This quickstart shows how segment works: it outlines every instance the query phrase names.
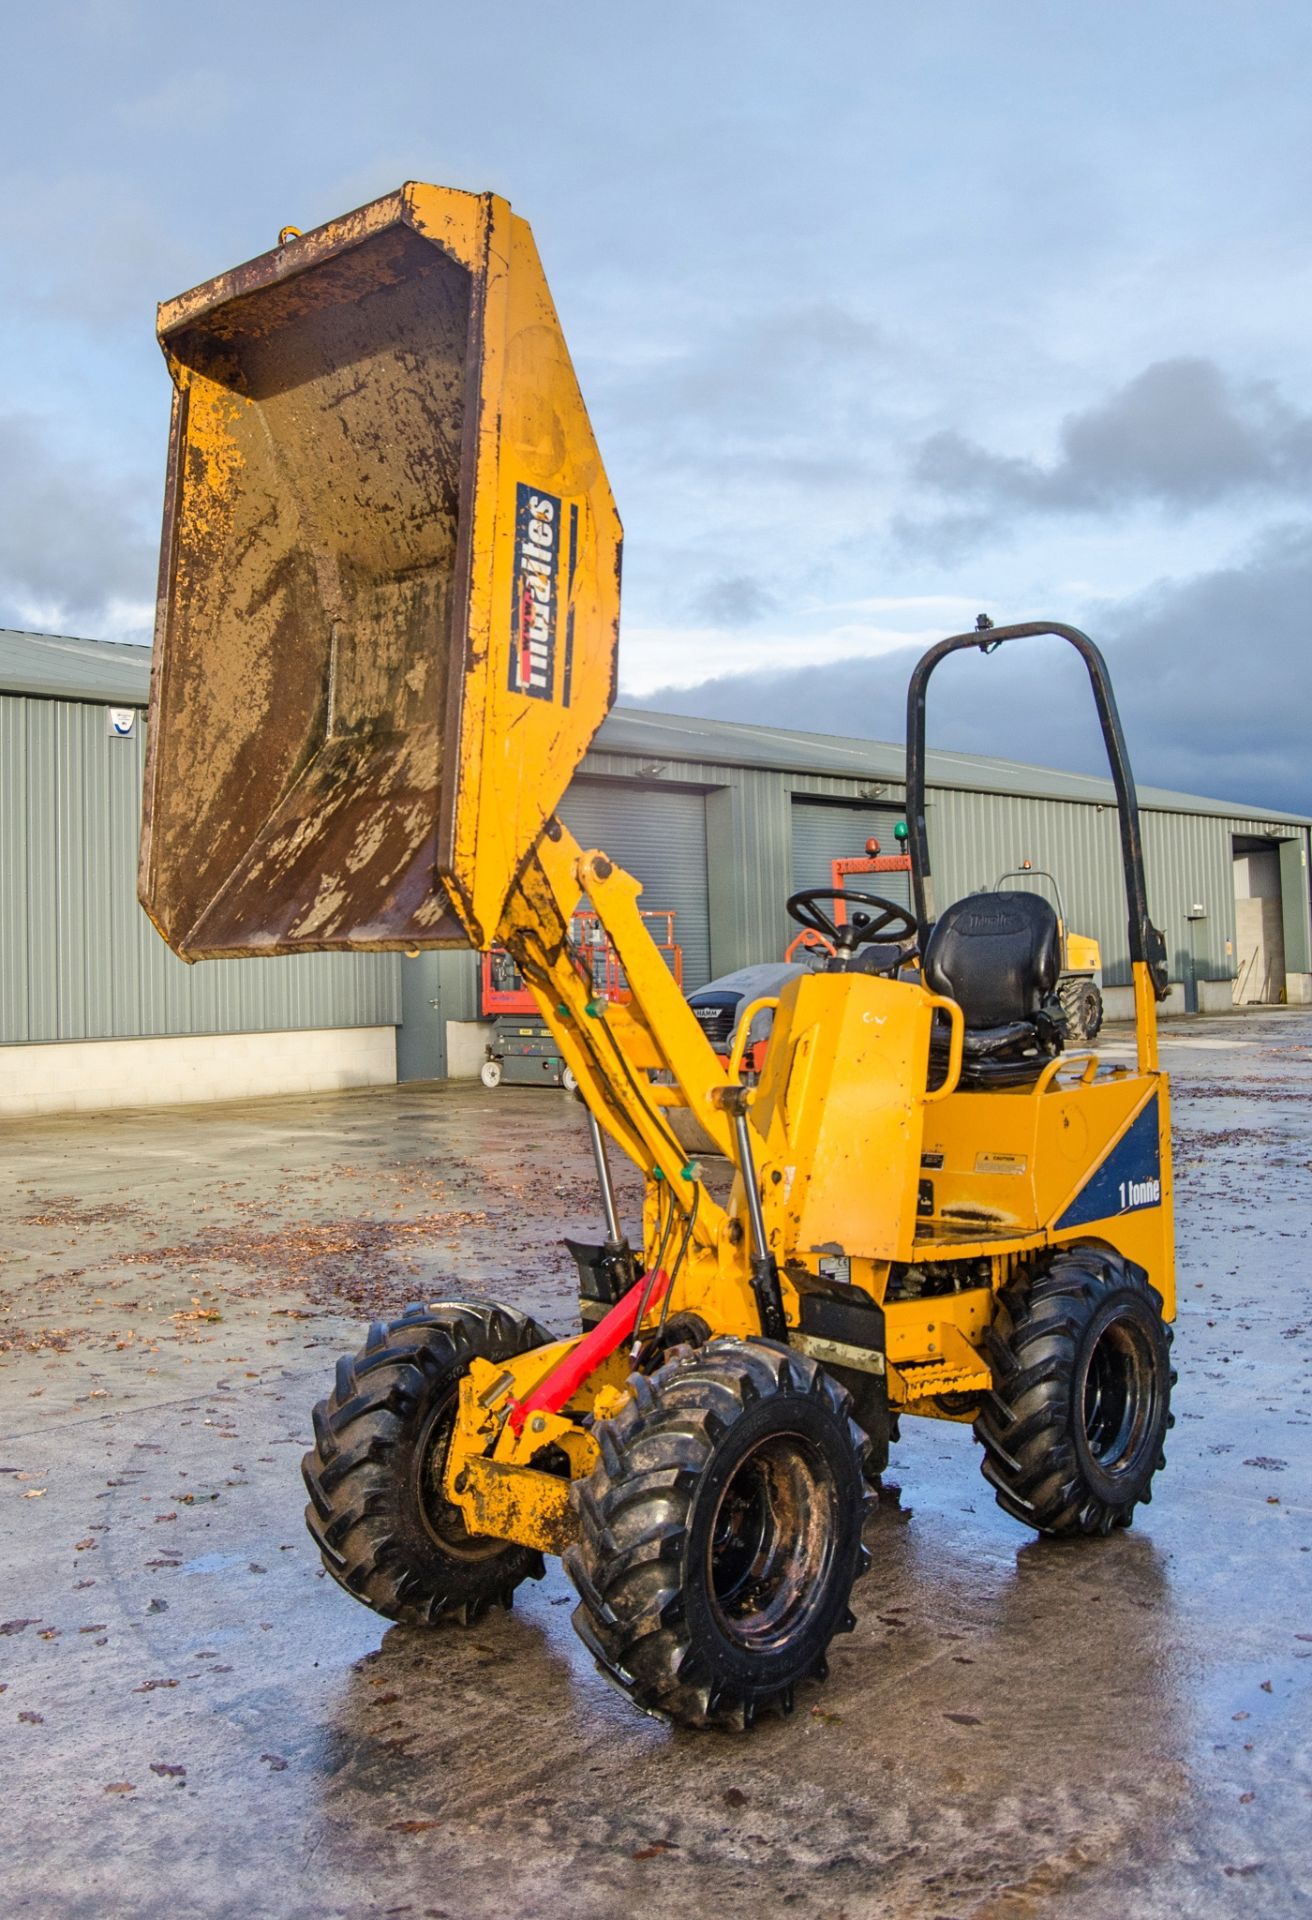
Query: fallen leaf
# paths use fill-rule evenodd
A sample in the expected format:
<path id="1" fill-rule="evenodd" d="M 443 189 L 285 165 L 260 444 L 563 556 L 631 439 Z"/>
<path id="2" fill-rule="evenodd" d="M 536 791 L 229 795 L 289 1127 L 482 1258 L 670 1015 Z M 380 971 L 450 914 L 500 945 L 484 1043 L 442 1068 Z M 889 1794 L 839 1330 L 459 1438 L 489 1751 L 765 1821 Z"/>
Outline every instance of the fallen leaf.
<path id="1" fill-rule="evenodd" d="M 139 1686 L 133 1689 L 134 1693 L 146 1693 L 154 1690 L 175 1688 L 180 1684 L 176 1678 L 154 1678 L 144 1682 Z"/>
<path id="2" fill-rule="evenodd" d="M 0 1636 L 4 1636 L 16 1634 L 24 1630 L 27 1626 L 39 1623 L 39 1617 L 32 1617 L 28 1618 L 16 1618 L 0 1623 Z"/>
<path id="3" fill-rule="evenodd" d="M 174 1778 L 185 1778 L 187 1770 L 185 1765 L 164 1763 L 150 1763 L 150 1771 L 159 1777 Z"/>
<path id="4" fill-rule="evenodd" d="M 76 1543 L 74 1550 L 78 1552 L 83 1552 L 89 1550 L 95 1550 L 99 1544 L 90 1536 Z"/>
<path id="5" fill-rule="evenodd" d="M 636 1861 L 653 1859 L 670 1850 L 668 1843 L 662 1842 L 654 1842 L 647 1846 L 634 1851 L 631 1856 Z"/>
<path id="6" fill-rule="evenodd" d="M 36 1498 L 43 1497 L 48 1489 L 42 1488 L 28 1489 L 24 1492 L 22 1497 L 27 1498 Z"/>
<path id="7" fill-rule="evenodd" d="M 943 1716 L 951 1722 L 965 1726 L 977 1726 L 983 1723 L 978 1716 L 963 1712 L 945 1712 Z"/>
<path id="8" fill-rule="evenodd" d="M 406 1834 L 417 1833 L 435 1828 L 440 1824 L 437 1820 L 425 1819 L 407 1819 L 389 1823 L 388 1831 Z"/>
<path id="9" fill-rule="evenodd" d="M 270 1753 L 261 1753 L 260 1760 L 268 1764 L 273 1772 L 287 1770 L 288 1762 L 284 1757 Z"/>
<path id="10" fill-rule="evenodd" d="M 20 1711 L 17 1717 L 20 1722 L 35 1725 L 44 1724 L 44 1716 L 39 1713 L 30 1711 Z"/>
<path id="11" fill-rule="evenodd" d="M 123 1794 L 135 1792 L 135 1784 L 127 1782 L 119 1782 L 106 1785 L 102 1790 L 107 1794 Z"/>
<path id="12" fill-rule="evenodd" d="M 725 1789 L 722 1796 L 725 1805 L 734 1808 L 743 1807 L 747 1802 L 748 1796 L 741 1788 L 731 1786 Z"/>

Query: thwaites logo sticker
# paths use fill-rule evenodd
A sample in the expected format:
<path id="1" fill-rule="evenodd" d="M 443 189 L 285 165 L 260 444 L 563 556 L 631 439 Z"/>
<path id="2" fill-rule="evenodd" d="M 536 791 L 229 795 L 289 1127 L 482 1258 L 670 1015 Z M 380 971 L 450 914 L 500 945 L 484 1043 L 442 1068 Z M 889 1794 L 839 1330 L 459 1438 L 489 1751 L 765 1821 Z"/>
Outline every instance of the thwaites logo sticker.
<path id="1" fill-rule="evenodd" d="M 558 640 L 561 628 L 562 571 L 565 575 L 565 599 L 574 569 L 577 540 L 578 506 L 571 507 L 566 526 L 560 498 L 519 483 L 516 491 L 515 550 L 512 596 L 509 683 L 511 691 L 569 706 L 573 615 L 570 608 L 565 616 L 565 658 L 563 675 L 558 673 Z"/>

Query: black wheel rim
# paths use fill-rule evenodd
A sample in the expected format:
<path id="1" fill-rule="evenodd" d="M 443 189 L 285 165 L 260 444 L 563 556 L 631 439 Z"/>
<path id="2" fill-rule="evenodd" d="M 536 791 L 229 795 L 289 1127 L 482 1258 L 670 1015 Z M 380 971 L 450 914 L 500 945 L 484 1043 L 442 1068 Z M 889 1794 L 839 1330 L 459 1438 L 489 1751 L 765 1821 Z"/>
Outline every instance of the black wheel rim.
<path id="1" fill-rule="evenodd" d="M 834 1478 L 821 1453 L 806 1438 L 792 1433 L 767 1435 L 741 1457 L 721 1491 L 710 1529 L 707 1571 L 711 1608 L 721 1632 L 740 1646 L 760 1653 L 787 1642 L 813 1615 L 823 1602 L 835 1551 L 836 1493 Z"/>
<path id="2" fill-rule="evenodd" d="M 432 1410 L 414 1453 L 416 1502 L 424 1529 L 445 1554 L 468 1560 L 483 1560 L 505 1550 L 506 1543 L 489 1536 L 470 1535 L 461 1510 L 445 1496 L 444 1481 L 446 1462 L 455 1421 L 456 1393 L 448 1394 Z"/>
<path id="3" fill-rule="evenodd" d="M 1146 1331 L 1128 1318 L 1115 1318 L 1102 1329 L 1089 1356 L 1083 1392 L 1083 1419 L 1085 1440 L 1091 1459 L 1109 1477 L 1130 1472 L 1138 1465 L 1147 1438 L 1153 1431 L 1158 1408 L 1159 1386 L 1155 1353 Z"/>

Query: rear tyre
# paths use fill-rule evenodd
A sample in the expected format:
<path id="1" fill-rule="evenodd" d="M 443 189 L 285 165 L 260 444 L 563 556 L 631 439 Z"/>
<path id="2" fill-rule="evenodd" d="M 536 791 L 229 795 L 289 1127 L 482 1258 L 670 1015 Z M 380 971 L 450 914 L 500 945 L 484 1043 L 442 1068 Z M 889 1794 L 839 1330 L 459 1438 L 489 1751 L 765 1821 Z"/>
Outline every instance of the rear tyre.
<path id="1" fill-rule="evenodd" d="M 569 1093 L 577 1092 L 578 1084 L 577 1078 L 570 1066 L 563 1066 L 560 1084 L 563 1090 Z"/>
<path id="2" fill-rule="evenodd" d="M 1138 1266 L 1101 1247 L 1077 1246 L 1059 1250 L 1045 1270 L 1001 1293 L 997 1318 L 985 1338 L 995 1381 L 973 1429 L 984 1450 L 982 1470 L 1004 1512 L 1039 1531 L 1062 1536 L 1101 1535 L 1130 1524 L 1136 1504 L 1150 1502 L 1153 1474 L 1166 1463 L 1162 1444 L 1171 1421 L 1169 1401 L 1175 1375 L 1170 1363 L 1172 1329 L 1163 1322 L 1161 1297 Z"/>
<path id="3" fill-rule="evenodd" d="M 496 1059 L 486 1059 L 480 1068 L 479 1076 L 482 1083 L 486 1088 L 495 1089 L 502 1081 L 502 1066 L 500 1061 Z"/>
<path id="4" fill-rule="evenodd" d="M 632 1375 L 630 1404 L 596 1428 L 602 1462 L 574 1491 L 580 1536 L 564 1559 L 580 1598 L 573 1623 L 603 1672 L 642 1709 L 688 1726 L 746 1727 L 762 1710 L 790 1711 L 799 1682 L 825 1677 L 829 1641 L 855 1624 L 848 1605 L 852 1584 L 869 1562 L 860 1535 L 868 1498 L 863 1477 L 866 1438 L 851 1419 L 849 1397 L 814 1361 L 771 1343 L 722 1338 L 678 1355 L 651 1377 Z"/>
<path id="5" fill-rule="evenodd" d="M 1080 1044 L 1091 1042 L 1101 1030 L 1104 1014 L 1101 992 L 1096 983 L 1086 979 L 1076 978 L 1059 984 L 1058 994 L 1066 1018 L 1071 1039 Z"/>
<path id="6" fill-rule="evenodd" d="M 409 1624 L 430 1624 L 447 1615 L 468 1624 L 494 1602 L 509 1607 L 514 1589 L 526 1577 L 541 1577 L 542 1555 L 531 1550 L 467 1532 L 461 1512 L 443 1497 L 442 1479 L 461 1377 L 475 1356 L 501 1363 L 552 1338 L 537 1322 L 506 1308 L 479 1302 L 410 1307 L 397 1321 L 372 1324 L 361 1352 L 338 1361 L 334 1391 L 313 1410 L 315 1446 L 303 1459 L 302 1470 L 309 1496 L 305 1519 L 329 1573 L 345 1590 L 380 1614 Z"/>

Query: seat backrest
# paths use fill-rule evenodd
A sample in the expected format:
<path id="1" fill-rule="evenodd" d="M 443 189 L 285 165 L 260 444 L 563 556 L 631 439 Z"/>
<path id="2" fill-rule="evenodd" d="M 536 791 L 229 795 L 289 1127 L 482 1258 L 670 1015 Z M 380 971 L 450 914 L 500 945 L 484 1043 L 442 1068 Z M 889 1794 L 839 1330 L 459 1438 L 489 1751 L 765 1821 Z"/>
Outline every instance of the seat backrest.
<path id="1" fill-rule="evenodd" d="M 970 1030 L 1034 1019 L 1045 998 L 1054 990 L 1060 971 L 1060 947 L 1057 916 L 1051 903 L 1039 895 L 1012 891 L 969 895 L 945 910 L 935 924 L 927 942 L 922 968 L 929 988 L 958 1002 Z"/>

